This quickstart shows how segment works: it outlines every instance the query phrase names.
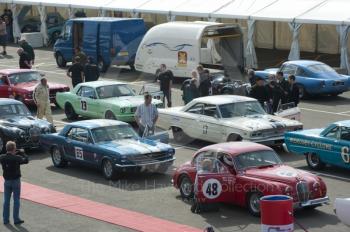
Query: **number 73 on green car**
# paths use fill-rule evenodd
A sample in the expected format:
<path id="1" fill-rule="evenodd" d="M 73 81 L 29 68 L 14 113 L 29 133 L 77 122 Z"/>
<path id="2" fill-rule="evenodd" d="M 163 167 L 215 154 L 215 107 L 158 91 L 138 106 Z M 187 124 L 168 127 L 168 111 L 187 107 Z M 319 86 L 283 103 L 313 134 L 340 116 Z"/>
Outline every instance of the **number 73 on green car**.
<path id="1" fill-rule="evenodd" d="M 114 119 L 126 122 L 134 122 L 134 114 L 138 106 L 144 103 L 144 96 L 135 94 L 135 91 L 126 84 L 120 82 L 108 81 L 95 81 L 93 82 L 87 82 L 78 84 L 74 89 L 69 92 L 59 92 L 56 96 L 56 102 L 64 111 L 68 119 L 73 120 L 77 119 L 79 115 L 88 118 L 99 118 Z M 154 104 L 158 107 L 163 107 L 162 101 L 154 98 L 151 103 Z"/>

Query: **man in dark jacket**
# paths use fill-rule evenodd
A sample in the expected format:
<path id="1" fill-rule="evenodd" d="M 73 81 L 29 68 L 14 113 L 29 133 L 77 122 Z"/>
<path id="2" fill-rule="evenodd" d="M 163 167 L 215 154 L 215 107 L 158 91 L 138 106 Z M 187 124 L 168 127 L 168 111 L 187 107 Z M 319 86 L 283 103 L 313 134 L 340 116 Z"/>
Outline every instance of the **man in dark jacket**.
<path id="1" fill-rule="evenodd" d="M 93 81 L 97 81 L 100 75 L 100 72 L 98 67 L 94 62 L 93 58 L 92 57 L 88 57 L 88 61 L 86 65 L 84 66 L 84 70 L 85 82 Z"/>
<path id="2" fill-rule="evenodd" d="M 84 76 L 83 67 L 80 62 L 80 58 L 79 57 L 75 57 L 73 65 L 69 68 L 67 72 L 67 76 L 71 78 L 72 80 L 72 84 L 73 88 L 77 85 L 83 82 L 84 82 Z"/>
<path id="3" fill-rule="evenodd" d="M 0 162 L 2 166 L 3 171 L 4 185 L 4 192 L 3 215 L 3 223 L 8 225 L 9 221 L 10 205 L 11 195 L 13 195 L 14 203 L 13 214 L 14 224 L 21 224 L 25 222 L 20 219 L 19 215 L 20 205 L 21 175 L 20 164 L 28 164 L 28 157 L 24 154 L 23 150 L 16 150 L 16 142 L 9 141 L 6 145 L 6 149 L 7 153 L 0 156 Z"/>
<path id="4" fill-rule="evenodd" d="M 210 73 L 208 69 L 205 69 L 203 72 L 202 77 L 200 79 L 200 83 L 199 87 L 200 95 L 201 97 L 208 96 L 210 91 L 211 85 Z"/>
<path id="5" fill-rule="evenodd" d="M 34 50 L 32 46 L 25 40 L 24 39 L 20 41 L 19 40 L 19 44 L 22 49 L 27 53 L 29 60 L 30 58 L 31 64 L 32 65 L 34 64 L 35 56 Z"/>
<path id="6" fill-rule="evenodd" d="M 260 77 L 256 77 L 256 84 L 252 87 L 249 96 L 250 94 L 250 97 L 257 99 L 262 106 L 263 108 L 265 102 L 269 101 L 269 94 L 265 85 L 264 79 Z"/>
<path id="7" fill-rule="evenodd" d="M 283 95 L 282 89 L 278 87 L 276 81 L 273 80 L 269 82 L 269 83 L 266 87 L 269 94 L 269 103 L 271 107 L 271 111 L 267 113 L 271 113 L 272 114 L 276 112 L 280 103 L 281 99 Z"/>
<path id="8" fill-rule="evenodd" d="M 294 102 L 294 103 L 296 107 L 299 103 L 299 88 L 295 83 L 295 77 L 294 75 L 290 75 L 288 78 L 290 88 L 289 91 L 288 102 Z"/>
<path id="9" fill-rule="evenodd" d="M 170 107 L 172 106 L 171 94 L 171 90 L 172 84 L 174 78 L 173 74 L 171 70 L 167 70 L 167 68 L 165 64 L 161 64 L 159 69 L 158 70 L 157 68 L 155 81 L 159 81 L 160 85 L 160 91 L 162 91 L 164 95 L 163 102 L 165 106 L 165 97 L 167 100 L 167 106 Z"/>
<path id="10" fill-rule="evenodd" d="M 20 48 L 17 50 L 17 54 L 18 54 L 20 58 L 19 59 L 19 65 L 20 69 L 31 69 L 32 67 L 31 61 L 28 55 L 23 49 L 24 48 Z"/>
<path id="11" fill-rule="evenodd" d="M 276 77 L 277 77 L 278 85 L 283 91 L 283 93 L 281 101 L 282 104 L 288 103 L 289 88 L 289 84 L 288 81 L 285 80 L 284 75 L 282 71 L 278 71 L 280 72 L 277 72 Z"/>

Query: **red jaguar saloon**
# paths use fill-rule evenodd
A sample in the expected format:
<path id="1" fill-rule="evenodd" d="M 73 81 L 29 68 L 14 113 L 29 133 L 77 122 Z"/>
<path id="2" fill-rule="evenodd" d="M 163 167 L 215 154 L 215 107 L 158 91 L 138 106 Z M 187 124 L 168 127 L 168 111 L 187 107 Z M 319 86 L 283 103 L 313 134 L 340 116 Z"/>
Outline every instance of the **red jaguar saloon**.
<path id="1" fill-rule="evenodd" d="M 203 148 L 194 154 L 192 160 L 179 167 L 175 172 L 173 178 L 173 183 L 175 187 L 179 189 L 182 198 L 191 198 L 194 196 L 202 203 L 213 203 L 218 202 L 235 204 L 241 206 L 247 207 L 250 213 L 255 216 L 260 216 L 260 197 L 268 195 L 287 195 L 292 197 L 294 202 L 294 208 L 315 208 L 329 202 L 326 185 L 321 178 L 308 172 L 299 170 L 283 164 L 279 157 L 273 149 L 263 145 L 250 142 L 231 142 L 212 145 Z"/>
<path id="2" fill-rule="evenodd" d="M 39 83 L 42 76 L 38 71 L 26 69 L 4 69 L 0 71 L 0 98 L 13 98 L 20 101 L 29 106 L 35 104 L 33 98 L 33 92 L 37 84 Z M 48 83 L 50 91 L 50 102 L 56 104 L 55 98 L 57 92 L 62 92 L 69 91 L 69 87 L 67 85 L 49 82 Z"/>

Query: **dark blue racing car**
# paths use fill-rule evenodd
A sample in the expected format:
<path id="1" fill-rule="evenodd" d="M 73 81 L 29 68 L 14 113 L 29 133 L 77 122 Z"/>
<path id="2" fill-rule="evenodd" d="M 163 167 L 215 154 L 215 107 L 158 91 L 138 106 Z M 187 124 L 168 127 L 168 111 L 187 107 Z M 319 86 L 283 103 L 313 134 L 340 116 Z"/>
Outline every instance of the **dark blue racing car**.
<path id="1" fill-rule="evenodd" d="M 100 120 L 87 120 L 70 123 L 65 126 L 61 132 L 53 134 L 49 134 L 41 137 L 41 146 L 51 153 L 52 160 L 55 167 L 62 167 L 66 166 L 68 162 L 72 162 L 93 167 L 100 168 L 107 179 L 111 179 L 117 176 L 118 172 L 133 171 L 139 172 L 141 171 L 164 172 L 173 164 L 175 151 L 170 145 L 155 141 L 139 137 L 130 125 L 126 123 L 114 120 L 98 119 Z"/>

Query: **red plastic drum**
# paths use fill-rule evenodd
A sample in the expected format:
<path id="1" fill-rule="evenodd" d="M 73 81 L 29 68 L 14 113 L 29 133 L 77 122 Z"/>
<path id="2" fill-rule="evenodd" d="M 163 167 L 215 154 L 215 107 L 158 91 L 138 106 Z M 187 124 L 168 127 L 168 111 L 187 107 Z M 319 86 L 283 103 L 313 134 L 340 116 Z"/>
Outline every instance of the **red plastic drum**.
<path id="1" fill-rule="evenodd" d="M 268 195 L 270 196 L 265 196 L 260 199 L 261 221 L 261 232 L 289 232 L 294 231 L 293 203 L 293 199 L 291 197 L 283 195 Z"/>

